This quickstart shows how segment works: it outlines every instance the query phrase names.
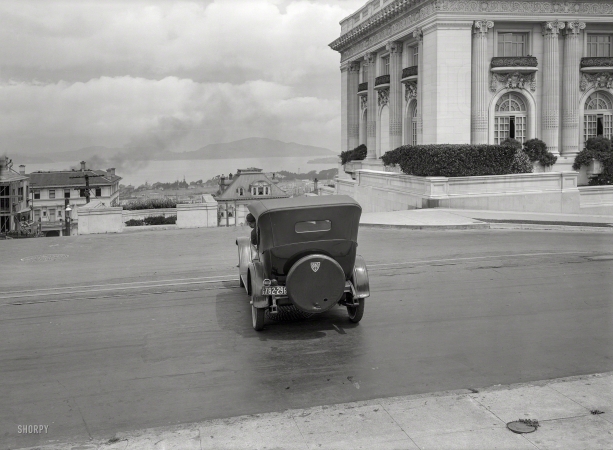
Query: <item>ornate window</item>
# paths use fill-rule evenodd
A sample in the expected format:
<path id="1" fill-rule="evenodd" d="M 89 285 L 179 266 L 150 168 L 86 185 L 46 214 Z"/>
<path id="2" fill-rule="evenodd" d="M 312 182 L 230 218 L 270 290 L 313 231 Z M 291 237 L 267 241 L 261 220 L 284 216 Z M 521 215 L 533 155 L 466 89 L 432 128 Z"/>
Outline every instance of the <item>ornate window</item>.
<path id="1" fill-rule="evenodd" d="M 496 105 L 494 123 L 494 143 L 499 144 L 507 138 L 512 138 L 517 140 L 522 143 L 526 140 L 527 116 L 527 111 L 526 104 L 522 96 L 514 92 L 510 92 L 501 96 Z"/>
<path id="2" fill-rule="evenodd" d="M 590 137 L 603 136 L 611 139 L 613 136 L 613 101 L 610 95 L 602 91 L 596 91 L 588 98 L 585 104 L 584 121 L 584 144 Z"/>
<path id="3" fill-rule="evenodd" d="M 497 56 L 502 57 L 509 57 L 526 56 L 527 52 L 527 33 L 498 33 L 498 49 Z"/>
<path id="4" fill-rule="evenodd" d="M 406 139 L 406 143 L 410 145 L 417 145 L 417 102 L 414 98 L 409 104 L 408 111 L 408 118 L 406 132 L 407 134 Z"/>
<path id="5" fill-rule="evenodd" d="M 613 57 L 613 40 L 611 35 L 599 34 L 588 34 L 587 39 L 587 57 Z"/>
<path id="6" fill-rule="evenodd" d="M 382 58 L 381 59 L 381 71 L 380 75 L 389 75 L 390 73 L 390 59 L 389 55 Z"/>

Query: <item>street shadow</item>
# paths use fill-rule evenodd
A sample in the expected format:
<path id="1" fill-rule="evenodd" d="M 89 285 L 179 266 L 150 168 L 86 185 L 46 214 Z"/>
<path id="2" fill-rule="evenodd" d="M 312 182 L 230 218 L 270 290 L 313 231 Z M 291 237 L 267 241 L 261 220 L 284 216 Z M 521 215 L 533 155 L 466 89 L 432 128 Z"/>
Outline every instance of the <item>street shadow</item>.
<path id="1" fill-rule="evenodd" d="M 215 304 L 216 317 L 218 326 L 224 330 L 231 331 L 247 339 L 257 339 L 261 341 L 301 341 L 322 339 L 330 333 L 342 335 L 347 331 L 360 325 L 349 322 L 345 307 L 337 306 L 325 313 L 311 315 L 303 313 L 292 307 L 281 307 L 277 315 L 266 314 L 265 327 L 263 331 L 257 332 L 252 328 L 251 309 L 248 296 L 243 288 L 239 287 L 238 282 L 224 282 L 225 291 L 217 293 Z"/>

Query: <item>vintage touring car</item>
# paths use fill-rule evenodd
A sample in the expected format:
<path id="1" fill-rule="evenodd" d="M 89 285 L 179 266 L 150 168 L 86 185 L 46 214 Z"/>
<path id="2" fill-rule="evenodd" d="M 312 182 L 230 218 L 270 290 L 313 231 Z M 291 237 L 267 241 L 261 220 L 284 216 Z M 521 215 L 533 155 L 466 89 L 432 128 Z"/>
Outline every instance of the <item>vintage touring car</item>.
<path id="1" fill-rule="evenodd" d="M 358 323 L 364 314 L 364 299 L 370 295 L 368 274 L 364 259 L 356 254 L 358 229 L 361 212 L 361 206 L 349 196 L 329 195 L 253 201 L 247 208 L 256 220 L 254 243 L 250 237 L 242 237 L 235 240 L 238 247 L 240 285 L 250 294 L 253 328 L 258 331 L 264 329 L 265 313 L 277 314 L 280 306 L 293 306 L 305 313 L 323 313 L 338 304 L 347 307 L 350 322 Z"/>

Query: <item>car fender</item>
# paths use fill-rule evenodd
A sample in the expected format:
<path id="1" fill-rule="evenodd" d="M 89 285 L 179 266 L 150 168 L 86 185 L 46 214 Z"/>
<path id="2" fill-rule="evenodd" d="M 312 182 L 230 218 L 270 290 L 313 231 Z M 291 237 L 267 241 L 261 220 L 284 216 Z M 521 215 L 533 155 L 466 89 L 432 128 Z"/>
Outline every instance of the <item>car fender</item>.
<path id="1" fill-rule="evenodd" d="M 351 280 L 355 291 L 354 298 L 365 298 L 370 296 L 369 283 L 369 279 L 366 264 L 362 256 L 358 255 L 357 254 L 352 275 Z"/>
<path id="2" fill-rule="evenodd" d="M 238 256 L 239 260 L 238 264 L 239 270 L 239 274 L 242 279 L 248 293 L 248 267 L 252 260 L 252 248 L 249 237 L 240 237 L 236 239 L 236 244 L 238 247 Z"/>
<path id="3" fill-rule="evenodd" d="M 264 274 L 263 264 L 259 261 L 254 261 L 249 264 L 248 271 L 249 273 L 248 278 L 251 290 L 252 296 L 252 300 L 256 308 L 261 308 L 268 307 L 269 305 L 268 297 L 260 295 L 263 286 Z"/>

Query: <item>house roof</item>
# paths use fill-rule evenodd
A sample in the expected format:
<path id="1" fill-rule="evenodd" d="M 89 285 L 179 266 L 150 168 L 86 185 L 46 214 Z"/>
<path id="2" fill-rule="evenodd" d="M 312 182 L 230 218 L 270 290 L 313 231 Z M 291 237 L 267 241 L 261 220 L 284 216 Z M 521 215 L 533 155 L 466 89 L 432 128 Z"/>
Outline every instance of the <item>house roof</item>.
<path id="1" fill-rule="evenodd" d="M 0 172 L 0 183 L 12 182 L 17 181 L 28 179 L 28 176 L 20 174 L 11 169 L 3 168 Z"/>
<path id="2" fill-rule="evenodd" d="M 271 194 L 265 197 L 267 198 L 286 198 L 289 196 L 282 190 L 270 179 L 263 173 L 251 171 L 245 172 L 241 171 L 231 179 L 232 182 L 223 193 L 216 197 L 216 201 L 225 200 L 237 200 L 258 199 L 262 199 L 262 196 L 255 196 L 251 195 L 249 188 L 251 185 L 259 181 L 265 182 L 270 185 Z M 244 188 L 244 195 L 239 196 L 237 192 L 240 188 Z"/>
<path id="3" fill-rule="evenodd" d="M 85 179 L 81 177 L 85 174 L 91 175 L 102 175 L 90 178 L 90 187 L 94 187 L 112 185 L 123 178 L 116 175 L 111 175 L 109 172 L 101 170 L 88 170 L 84 171 L 76 170 L 70 171 L 54 171 L 42 172 L 44 171 L 33 172 L 29 174 L 31 188 L 54 187 L 85 187 Z"/>

